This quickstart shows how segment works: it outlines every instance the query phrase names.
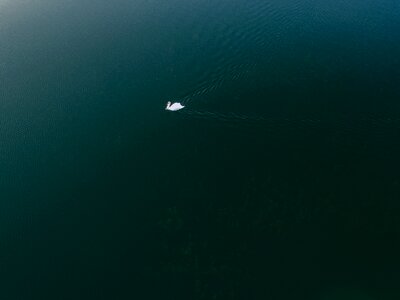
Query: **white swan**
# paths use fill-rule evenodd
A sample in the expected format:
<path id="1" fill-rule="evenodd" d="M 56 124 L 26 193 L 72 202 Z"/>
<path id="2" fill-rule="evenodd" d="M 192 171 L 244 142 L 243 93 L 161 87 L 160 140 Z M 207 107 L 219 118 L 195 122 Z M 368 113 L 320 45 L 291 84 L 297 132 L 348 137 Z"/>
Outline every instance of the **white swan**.
<path id="1" fill-rule="evenodd" d="M 182 105 L 178 102 L 171 104 L 171 103 L 169 100 L 167 103 L 166 109 L 165 107 L 166 110 L 175 111 L 179 110 L 185 107 L 185 106 Z"/>

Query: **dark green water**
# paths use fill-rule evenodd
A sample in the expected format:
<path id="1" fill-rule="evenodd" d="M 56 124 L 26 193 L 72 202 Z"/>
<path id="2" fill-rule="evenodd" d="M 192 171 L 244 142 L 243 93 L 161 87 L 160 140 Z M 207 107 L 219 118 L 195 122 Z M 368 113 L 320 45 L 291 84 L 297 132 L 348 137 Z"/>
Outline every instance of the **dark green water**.
<path id="1" fill-rule="evenodd" d="M 375 1 L 253 0 L 90 1 L 0 0 L 0 298 L 6 300 L 53 299 L 354 299 L 361 300 L 400 299 L 400 260 L 400 139 L 400 2 L 392 0 Z M 172 99 L 184 102 L 187 107 L 180 112 L 173 113 L 164 111 L 165 102 Z"/>

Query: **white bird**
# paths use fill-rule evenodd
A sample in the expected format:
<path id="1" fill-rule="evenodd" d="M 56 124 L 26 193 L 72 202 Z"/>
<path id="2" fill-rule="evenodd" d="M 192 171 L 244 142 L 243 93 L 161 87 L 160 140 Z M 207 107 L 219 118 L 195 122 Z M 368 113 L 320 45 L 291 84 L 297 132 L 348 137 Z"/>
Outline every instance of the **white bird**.
<path id="1" fill-rule="evenodd" d="M 177 111 L 185 107 L 186 106 L 180 105 L 182 104 L 178 102 L 171 104 L 170 100 L 169 102 L 168 100 L 166 108 L 164 109 L 172 111 Z"/>

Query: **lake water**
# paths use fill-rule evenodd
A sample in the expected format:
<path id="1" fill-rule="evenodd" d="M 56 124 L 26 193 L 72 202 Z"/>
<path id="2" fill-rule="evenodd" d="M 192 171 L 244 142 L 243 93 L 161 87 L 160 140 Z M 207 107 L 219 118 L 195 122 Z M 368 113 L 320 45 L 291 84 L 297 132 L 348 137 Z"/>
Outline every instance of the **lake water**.
<path id="1" fill-rule="evenodd" d="M 32 0 L 20 1 L 0 0 L 0 298 L 5 300 L 24 299 L 348 299 L 367 300 L 400 298 L 400 260 L 400 158 L 400 2 L 393 0 L 372 1 L 260 0 L 174 0 L 66 1 Z M 163 109 L 168 100 L 184 102 L 186 108 L 178 112 L 168 112 Z"/>

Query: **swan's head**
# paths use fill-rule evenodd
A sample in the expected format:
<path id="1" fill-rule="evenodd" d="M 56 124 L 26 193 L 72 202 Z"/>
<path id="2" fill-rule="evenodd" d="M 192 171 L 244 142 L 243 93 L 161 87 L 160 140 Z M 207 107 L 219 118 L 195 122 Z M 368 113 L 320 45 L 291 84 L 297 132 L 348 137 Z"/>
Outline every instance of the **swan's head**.
<path id="1" fill-rule="evenodd" d="M 167 109 L 170 107 L 171 103 L 172 102 L 168 101 L 166 106 L 166 110 Z"/>

